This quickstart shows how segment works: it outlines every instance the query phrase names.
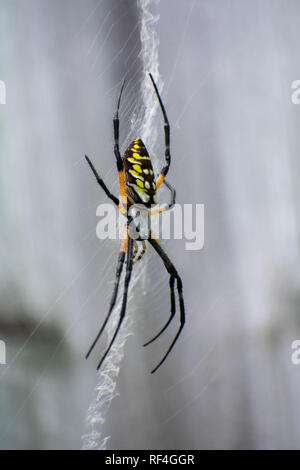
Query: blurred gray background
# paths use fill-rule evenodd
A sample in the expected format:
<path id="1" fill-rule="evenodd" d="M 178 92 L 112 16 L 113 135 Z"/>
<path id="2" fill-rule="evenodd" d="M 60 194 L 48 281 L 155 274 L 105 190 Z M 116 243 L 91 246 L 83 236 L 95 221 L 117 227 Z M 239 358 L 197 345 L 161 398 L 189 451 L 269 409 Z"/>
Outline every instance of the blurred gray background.
<path id="1" fill-rule="evenodd" d="M 205 203 L 205 248 L 200 251 L 185 251 L 185 240 L 168 241 L 166 248 L 183 278 L 187 315 L 185 331 L 165 365 L 152 377 L 150 372 L 168 346 L 177 326 L 173 325 L 154 347 L 142 348 L 143 341 L 157 332 L 169 313 L 168 276 L 150 247 L 146 256 L 146 280 L 134 286 L 127 312 L 134 320 L 117 384 L 119 394 L 112 402 L 102 433 L 111 436 L 108 447 L 122 449 L 207 449 L 300 448 L 300 410 L 298 402 L 300 367 L 291 363 L 292 341 L 300 339 L 299 184 L 300 107 L 291 103 L 291 83 L 299 77 L 300 4 L 295 0 L 162 0 L 154 5 L 161 15 L 158 24 L 160 72 L 164 85 L 162 93 L 171 123 L 173 160 L 168 180 L 176 186 L 178 203 Z M 0 164 L 0 338 L 7 344 L 7 365 L 0 365 L 0 449 L 80 449 L 87 408 L 91 402 L 96 381 L 95 367 L 106 343 L 102 342 L 88 362 L 83 358 L 107 309 L 112 288 L 119 241 L 100 242 L 95 235 L 97 204 L 106 201 L 82 157 L 87 152 L 114 191 L 118 192 L 112 138 L 112 119 L 120 83 L 126 75 L 127 86 L 121 111 L 121 141 L 123 149 L 140 131 L 129 126 L 132 112 L 139 104 L 142 75 L 139 6 L 135 0 L 0 0 L 0 77 L 7 85 L 7 104 L 0 106 L 1 157 Z M 163 165 L 163 121 L 158 113 L 155 124 L 158 130 L 157 157 Z"/>

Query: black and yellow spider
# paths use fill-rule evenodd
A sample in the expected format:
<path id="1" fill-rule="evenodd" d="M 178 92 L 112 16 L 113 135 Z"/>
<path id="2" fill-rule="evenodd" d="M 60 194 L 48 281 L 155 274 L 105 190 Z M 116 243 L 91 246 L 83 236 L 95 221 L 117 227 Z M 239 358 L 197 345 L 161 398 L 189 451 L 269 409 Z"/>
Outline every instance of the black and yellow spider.
<path id="1" fill-rule="evenodd" d="M 128 289 L 131 277 L 133 263 L 134 264 L 141 259 L 146 249 L 145 239 L 151 244 L 161 258 L 170 276 L 169 283 L 170 287 L 171 311 L 169 319 L 156 336 L 144 344 L 145 347 L 158 338 L 166 329 L 176 314 L 176 307 L 174 287 L 176 280 L 179 300 L 180 314 L 180 326 L 169 348 L 161 360 L 151 373 L 155 372 L 163 363 L 173 348 L 182 330 L 185 322 L 185 311 L 182 290 L 182 281 L 176 269 L 150 229 L 150 216 L 161 213 L 171 208 L 175 202 L 175 191 L 165 180 L 171 163 L 170 148 L 170 127 L 166 112 L 155 82 L 151 74 L 149 74 L 164 117 L 165 149 L 165 158 L 166 164 L 155 181 L 151 160 L 141 139 L 135 139 L 129 146 L 121 159 L 119 147 L 119 111 L 121 98 L 125 82 L 123 84 L 119 96 L 116 113 L 113 120 L 114 134 L 114 149 L 119 177 L 120 195 L 120 200 L 111 193 L 87 156 L 85 157 L 99 184 L 107 195 L 127 218 L 126 228 L 124 232 L 117 267 L 115 284 L 109 310 L 104 322 L 86 356 L 88 358 L 106 326 L 116 302 L 120 278 L 127 252 L 126 272 L 123 297 L 119 320 L 118 324 L 109 345 L 96 369 L 99 370 L 112 346 L 120 328 L 126 312 Z M 147 214 L 149 224 L 147 234 L 136 238 L 131 236 L 130 225 L 135 222 L 130 210 L 136 205 L 142 207 Z M 171 203 L 151 210 L 151 206 L 157 204 L 156 193 L 163 181 L 171 193 Z M 135 259 L 138 249 L 136 239 L 142 242 L 142 250 L 140 255 Z M 136 230 L 139 231 L 139 226 L 135 226 Z"/>

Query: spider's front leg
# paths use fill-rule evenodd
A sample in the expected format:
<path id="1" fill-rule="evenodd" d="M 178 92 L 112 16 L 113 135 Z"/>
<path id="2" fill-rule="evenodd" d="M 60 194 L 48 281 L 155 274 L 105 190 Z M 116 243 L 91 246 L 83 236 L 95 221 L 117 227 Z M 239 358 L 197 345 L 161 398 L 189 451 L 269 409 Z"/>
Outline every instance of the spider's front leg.
<path id="1" fill-rule="evenodd" d="M 110 192 L 103 180 L 99 175 L 97 171 L 91 161 L 87 155 L 85 155 L 85 157 L 92 171 L 95 176 L 98 183 L 99 184 L 106 194 L 114 203 L 122 213 L 123 214 L 127 213 L 126 212 L 126 211 L 122 204 L 120 204 L 118 198 Z"/>
<path id="2" fill-rule="evenodd" d="M 159 93 L 157 86 L 151 73 L 149 75 L 151 80 L 157 97 L 160 105 L 164 120 L 165 145 L 165 156 L 166 166 L 164 166 L 159 175 L 156 181 L 156 189 L 157 187 L 157 190 L 164 180 L 169 170 L 170 165 L 171 161 L 170 146 L 170 126 L 165 108 Z"/>
<path id="3" fill-rule="evenodd" d="M 87 155 L 85 157 L 91 169 L 95 176 L 98 183 L 105 192 L 106 194 L 114 203 L 122 213 L 124 215 L 126 214 L 126 210 L 127 198 L 125 192 L 125 186 L 124 173 L 123 162 L 120 154 L 119 145 L 119 110 L 121 98 L 125 83 L 125 80 L 122 85 L 118 101 L 117 108 L 113 121 L 114 133 L 114 151 L 116 159 L 119 180 L 121 203 L 119 202 L 118 198 L 111 193 L 108 189 L 102 178 L 99 175 L 91 161 Z"/>
<path id="4" fill-rule="evenodd" d="M 125 192 L 125 187 L 124 170 L 123 161 L 120 153 L 119 146 L 119 111 L 122 93 L 125 85 L 125 80 L 124 80 L 121 88 L 119 97 L 117 105 L 117 109 L 113 119 L 114 137 L 114 152 L 116 159 L 118 173 L 119 177 L 119 181 L 121 201 L 125 207 L 127 203 L 127 198 Z"/>

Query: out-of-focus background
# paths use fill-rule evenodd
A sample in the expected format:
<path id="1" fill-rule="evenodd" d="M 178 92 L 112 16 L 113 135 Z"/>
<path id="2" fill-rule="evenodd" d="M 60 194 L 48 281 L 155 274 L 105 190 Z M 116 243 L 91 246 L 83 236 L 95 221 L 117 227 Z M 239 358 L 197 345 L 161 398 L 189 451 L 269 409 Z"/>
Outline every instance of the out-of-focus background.
<path id="1" fill-rule="evenodd" d="M 150 247 L 146 256 L 143 279 L 134 283 L 127 312 L 133 318 L 116 387 L 118 394 L 112 401 L 101 430 L 110 448 L 129 449 L 300 448 L 300 408 L 298 402 L 300 367 L 292 363 L 292 342 L 300 338 L 299 188 L 300 106 L 292 103 L 292 81 L 299 79 L 300 2 L 295 0 L 87 0 L 0 0 L 0 79 L 6 83 L 6 105 L 0 105 L 0 195 L 0 339 L 6 343 L 7 365 L 0 365 L 0 449 L 80 449 L 87 409 L 93 399 L 96 380 L 95 368 L 106 343 L 102 341 L 89 361 L 83 358 L 107 310 L 112 289 L 119 241 L 96 239 L 96 206 L 106 201 L 82 157 L 88 154 L 116 194 L 118 190 L 112 143 L 112 118 L 121 81 L 126 77 L 127 85 L 121 110 L 121 140 L 123 151 L 132 137 L 138 137 L 141 124 L 133 112 L 139 108 L 144 69 L 141 52 L 145 46 L 140 38 L 141 8 L 145 3 L 160 16 L 155 26 L 159 40 L 159 67 L 163 97 L 172 127 L 172 164 L 168 180 L 176 186 L 178 203 L 205 203 L 205 248 L 200 251 L 185 251 L 185 240 L 170 240 L 165 246 L 183 278 L 187 317 L 184 333 L 164 366 L 154 376 L 149 373 L 169 344 L 175 325 L 153 346 L 142 348 L 143 341 L 156 333 L 169 313 L 168 276 Z M 157 113 L 154 124 L 159 139 L 145 144 L 157 150 L 156 161 L 163 165 L 163 130 L 161 114 Z"/>

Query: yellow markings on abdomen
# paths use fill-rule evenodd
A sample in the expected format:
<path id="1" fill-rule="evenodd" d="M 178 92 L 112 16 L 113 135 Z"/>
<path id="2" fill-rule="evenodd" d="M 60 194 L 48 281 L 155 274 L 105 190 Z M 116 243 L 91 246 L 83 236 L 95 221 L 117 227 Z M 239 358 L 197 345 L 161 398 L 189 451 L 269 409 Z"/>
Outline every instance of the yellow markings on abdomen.
<path id="1" fill-rule="evenodd" d="M 142 173 L 143 171 L 139 165 L 135 164 L 134 163 L 133 168 L 134 170 L 139 173 Z M 145 173 L 145 170 L 144 171 Z"/>
<path id="2" fill-rule="evenodd" d="M 139 173 L 135 171 L 130 169 L 130 170 L 127 171 L 134 177 L 134 178 L 139 180 L 144 181 L 144 179 Z"/>
<path id="3" fill-rule="evenodd" d="M 127 158 L 127 161 L 134 164 L 141 165 L 142 165 L 142 162 L 140 162 L 133 158 Z"/>
<path id="4" fill-rule="evenodd" d="M 130 183 L 126 183 L 134 189 L 136 193 L 145 204 L 147 204 L 148 203 L 150 199 L 150 195 L 144 190 L 146 189 L 141 189 L 140 187 L 135 184 Z M 138 183 L 139 183 L 138 179 L 137 182 Z"/>
<path id="5" fill-rule="evenodd" d="M 142 182 L 139 178 L 138 180 L 137 178 L 136 183 L 140 188 L 144 188 L 144 185 L 143 180 Z"/>
<path id="6" fill-rule="evenodd" d="M 151 158 L 148 156 L 140 156 L 138 153 L 134 152 L 133 155 L 132 155 L 134 159 L 141 160 L 148 160 Z"/>

